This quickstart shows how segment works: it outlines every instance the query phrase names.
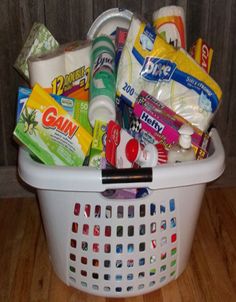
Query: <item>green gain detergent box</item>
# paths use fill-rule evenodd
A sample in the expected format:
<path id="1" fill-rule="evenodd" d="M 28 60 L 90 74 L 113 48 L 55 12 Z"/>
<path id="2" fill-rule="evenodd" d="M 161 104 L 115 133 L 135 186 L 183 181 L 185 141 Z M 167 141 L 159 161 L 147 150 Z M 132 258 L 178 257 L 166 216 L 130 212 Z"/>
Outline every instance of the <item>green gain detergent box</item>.
<path id="1" fill-rule="evenodd" d="M 55 100 L 58 104 L 62 106 L 65 110 L 91 134 L 92 134 L 92 128 L 89 121 L 88 116 L 88 102 L 83 100 L 78 100 L 74 98 L 71 98 L 61 95 L 50 94 Z M 18 121 L 25 104 L 27 101 L 32 91 L 32 89 L 25 87 L 19 87 L 18 92 L 17 103 L 16 122 Z"/>
<path id="2" fill-rule="evenodd" d="M 92 140 L 92 136 L 61 106 L 56 102 L 54 98 L 50 95 L 40 86 L 36 83 L 22 111 L 18 122 L 14 131 L 14 136 L 45 164 L 49 165 L 82 166 L 85 158 L 89 153 L 90 147 Z"/>

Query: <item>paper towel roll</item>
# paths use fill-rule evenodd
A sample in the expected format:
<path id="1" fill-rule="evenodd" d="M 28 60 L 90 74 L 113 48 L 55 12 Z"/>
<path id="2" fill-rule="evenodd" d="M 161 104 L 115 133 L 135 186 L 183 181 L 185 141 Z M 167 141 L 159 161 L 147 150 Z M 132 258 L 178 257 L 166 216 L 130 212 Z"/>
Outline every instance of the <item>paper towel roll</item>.
<path id="1" fill-rule="evenodd" d="M 186 34 L 185 13 L 183 7 L 171 5 L 173 6 L 166 6 L 161 8 L 153 13 L 153 24 L 156 29 L 157 33 L 158 33 L 163 36 L 163 37 L 167 42 L 175 47 L 181 47 L 185 49 L 186 49 Z"/>
<path id="2" fill-rule="evenodd" d="M 49 52 L 40 56 L 31 57 L 28 59 L 29 73 L 30 82 L 31 88 L 37 83 L 39 84 L 49 92 L 59 95 L 63 93 L 64 85 L 64 80 L 66 72 L 65 65 L 65 56 L 64 47 L 59 47 L 58 49 Z"/>

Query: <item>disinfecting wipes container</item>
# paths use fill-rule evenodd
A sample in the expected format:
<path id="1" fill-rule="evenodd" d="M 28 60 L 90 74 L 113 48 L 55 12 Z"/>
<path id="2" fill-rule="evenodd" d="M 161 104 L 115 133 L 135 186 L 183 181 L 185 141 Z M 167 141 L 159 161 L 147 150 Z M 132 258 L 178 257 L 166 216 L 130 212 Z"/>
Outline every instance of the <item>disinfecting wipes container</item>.
<path id="1" fill-rule="evenodd" d="M 100 120 L 104 122 L 108 122 L 110 120 L 115 120 L 116 115 L 115 104 L 115 61 L 114 63 L 115 51 L 114 44 L 110 38 L 106 36 L 96 37 L 92 45 L 91 64 L 90 94 L 89 106 L 89 110 L 88 114 L 91 125 L 94 126 L 95 120 Z"/>

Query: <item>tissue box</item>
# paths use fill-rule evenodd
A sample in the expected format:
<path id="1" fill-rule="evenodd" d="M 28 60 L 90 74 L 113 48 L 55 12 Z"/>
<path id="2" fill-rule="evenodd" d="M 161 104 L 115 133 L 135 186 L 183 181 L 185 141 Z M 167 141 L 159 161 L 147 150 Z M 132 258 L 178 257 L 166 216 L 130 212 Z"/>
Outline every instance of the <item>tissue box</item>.
<path id="1" fill-rule="evenodd" d="M 14 66 L 24 78 L 28 81 L 29 79 L 29 74 L 27 60 L 30 56 L 35 55 L 41 54 L 47 51 L 57 48 L 59 45 L 58 43 L 52 35 L 44 25 L 40 23 L 35 22 L 32 27 L 30 32 L 20 53 L 16 60 Z"/>

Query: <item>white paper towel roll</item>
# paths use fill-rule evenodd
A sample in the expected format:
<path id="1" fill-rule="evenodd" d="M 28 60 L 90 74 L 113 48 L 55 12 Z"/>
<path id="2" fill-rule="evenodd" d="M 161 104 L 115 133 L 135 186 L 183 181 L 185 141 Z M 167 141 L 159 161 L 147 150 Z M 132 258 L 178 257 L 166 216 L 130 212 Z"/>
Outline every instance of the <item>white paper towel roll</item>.
<path id="1" fill-rule="evenodd" d="M 56 94 L 62 94 L 63 92 L 64 78 L 66 73 L 65 66 L 65 56 L 64 47 L 60 47 L 54 51 L 52 51 L 40 56 L 30 57 L 28 60 L 29 72 L 30 84 L 32 88 L 36 82 L 39 84 L 49 92 Z"/>
<path id="2" fill-rule="evenodd" d="M 72 85 L 79 85 L 82 77 L 83 79 L 82 73 L 83 75 L 83 69 L 85 72 L 87 68 L 90 67 L 90 57 L 91 43 L 87 41 L 86 42 L 78 41 L 73 43 L 65 49 L 65 64 L 66 74 L 69 74 L 73 72 L 78 71 L 78 74 L 81 69 L 81 78 L 77 79 L 76 78 Z"/>
<path id="3" fill-rule="evenodd" d="M 156 29 L 157 33 L 158 33 L 163 36 L 168 43 L 178 48 L 179 47 L 186 49 L 186 36 L 185 13 L 183 7 L 171 5 L 173 6 L 166 6 L 161 8 L 153 13 L 153 24 Z"/>

